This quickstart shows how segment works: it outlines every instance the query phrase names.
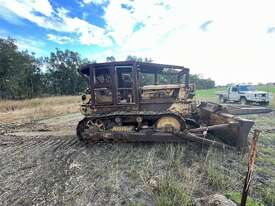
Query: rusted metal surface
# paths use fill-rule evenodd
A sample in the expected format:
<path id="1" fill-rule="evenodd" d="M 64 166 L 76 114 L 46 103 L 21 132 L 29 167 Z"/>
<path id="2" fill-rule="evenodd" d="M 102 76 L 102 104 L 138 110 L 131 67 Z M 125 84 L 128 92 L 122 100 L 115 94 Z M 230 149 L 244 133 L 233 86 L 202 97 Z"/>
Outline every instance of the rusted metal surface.
<path id="1" fill-rule="evenodd" d="M 191 129 L 188 131 L 194 133 L 198 132 L 201 132 L 214 130 L 221 129 L 226 129 L 230 127 L 231 126 L 235 126 L 239 124 L 237 123 L 230 123 L 226 124 L 222 124 L 205 127 L 203 127 L 192 129 Z"/>
<path id="2" fill-rule="evenodd" d="M 123 68 L 127 67 L 132 69 L 132 79 L 133 85 L 131 88 L 133 91 L 133 104 L 127 106 L 129 109 L 130 107 L 132 111 L 143 106 L 144 102 L 146 104 L 147 102 L 140 98 L 141 94 L 142 85 L 140 85 L 141 76 L 141 72 L 144 71 L 145 73 L 152 72 L 152 74 L 158 74 L 161 70 L 166 68 L 177 69 L 177 76 L 187 74 L 184 83 L 179 87 L 177 89 L 188 87 L 189 83 L 189 69 L 182 66 L 159 64 L 148 63 L 131 61 L 123 61 L 121 62 L 99 63 L 87 65 L 83 67 L 80 71 L 81 75 L 89 79 L 89 83 L 91 99 L 91 105 L 96 106 L 100 106 L 101 111 L 108 110 L 112 106 L 113 108 L 117 106 L 121 106 L 118 101 L 118 76 L 116 72 L 118 68 Z M 95 100 L 95 89 L 105 88 L 109 89 L 112 93 L 112 101 L 108 104 L 97 104 Z M 96 71 L 103 71 L 103 70 L 109 73 L 110 77 L 110 82 L 107 84 L 97 84 L 96 79 Z M 176 101 L 165 98 L 158 99 L 163 103 L 167 102 L 170 105 Z M 157 82 L 156 76 L 153 81 Z M 155 99 L 154 102 L 149 103 L 153 104 L 157 101 Z M 144 105 L 145 107 L 149 105 Z"/>
<path id="3" fill-rule="evenodd" d="M 268 113 L 272 112 L 272 109 L 265 107 L 251 105 L 247 105 L 229 104 L 219 104 L 211 102 L 203 102 L 200 104 L 204 107 L 207 107 L 208 110 L 212 112 L 219 111 L 223 113 L 225 113 L 235 115 L 242 115 L 255 114 Z"/>
<path id="4" fill-rule="evenodd" d="M 240 149 L 247 147 L 248 143 L 248 135 L 251 128 L 254 124 L 253 121 L 237 117 L 233 115 L 224 112 L 223 106 L 213 103 L 204 102 L 199 105 L 200 120 L 208 127 L 214 126 L 211 132 L 213 135 L 220 137 L 221 140 L 226 143 L 236 147 Z M 223 124 L 229 124 L 227 127 Z M 215 128 L 216 125 L 220 125 L 220 126 Z M 221 128 L 222 124 L 224 128 Z"/>
<path id="5" fill-rule="evenodd" d="M 247 135 L 254 122 L 236 117 L 230 114 L 224 106 L 208 102 L 203 102 L 199 105 L 192 99 L 194 95 L 194 86 L 189 85 L 189 69 L 181 66 L 159 64 L 130 61 L 116 62 L 95 64 L 91 64 L 84 67 L 79 71 L 90 81 L 90 87 L 86 95 L 82 96 L 81 112 L 85 117 L 79 124 L 77 128 L 77 133 L 80 139 L 89 134 L 88 136 L 94 136 L 93 141 L 111 141 L 148 142 L 183 142 L 187 140 L 208 145 L 214 145 L 223 147 L 224 144 L 236 147 L 240 149 L 247 146 Z"/>
<path id="6" fill-rule="evenodd" d="M 240 115 L 255 114 L 268 113 L 272 112 L 272 109 L 265 107 L 249 105 L 242 106 L 244 105 L 228 104 L 224 104 L 223 107 L 225 111 L 226 112 L 235 115 Z"/>
<path id="7" fill-rule="evenodd" d="M 252 141 L 249 155 L 248 160 L 248 169 L 247 174 L 245 179 L 244 184 L 241 201 L 241 206 L 245 206 L 246 205 L 247 197 L 249 192 L 249 188 L 251 184 L 252 176 L 254 168 L 254 166 L 256 158 L 256 145 L 260 134 L 260 130 L 256 129 L 255 131 L 254 129 L 254 133 Z"/>
<path id="8" fill-rule="evenodd" d="M 95 142 L 109 142 L 132 143 L 136 142 L 147 143 L 164 143 L 162 142 L 171 143 L 180 143 L 193 142 L 198 143 L 202 145 L 208 146 L 212 146 L 220 148 L 228 148 L 233 149 L 235 148 L 231 146 L 217 141 L 211 140 L 201 137 L 200 137 L 193 133 L 185 133 L 183 132 L 175 134 L 167 133 L 159 131 L 151 132 L 150 131 L 144 132 L 121 132 L 114 131 L 110 132 L 96 132 L 92 134 L 88 132 L 83 134 L 84 139 L 88 141 Z"/>

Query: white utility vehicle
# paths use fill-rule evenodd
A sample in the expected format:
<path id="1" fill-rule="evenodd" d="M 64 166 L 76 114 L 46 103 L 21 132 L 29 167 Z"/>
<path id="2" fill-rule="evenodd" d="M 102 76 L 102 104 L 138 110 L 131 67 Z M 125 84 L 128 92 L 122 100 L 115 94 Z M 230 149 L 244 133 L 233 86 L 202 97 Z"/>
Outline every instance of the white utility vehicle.
<path id="1" fill-rule="evenodd" d="M 256 91 L 256 90 L 255 86 L 247 84 L 240 84 L 238 85 L 234 85 L 229 87 L 226 91 L 221 93 L 217 93 L 218 96 L 221 103 L 232 102 L 239 102 L 243 105 L 250 103 L 257 103 L 261 105 L 268 105 L 272 97 L 271 93 L 266 92 L 262 91 Z"/>

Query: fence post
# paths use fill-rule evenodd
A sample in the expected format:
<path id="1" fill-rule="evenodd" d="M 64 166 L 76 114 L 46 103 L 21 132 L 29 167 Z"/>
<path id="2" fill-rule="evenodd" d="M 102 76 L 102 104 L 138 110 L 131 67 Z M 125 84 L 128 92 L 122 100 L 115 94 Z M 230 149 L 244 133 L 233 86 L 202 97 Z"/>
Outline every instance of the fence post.
<path id="1" fill-rule="evenodd" d="M 244 185 L 242 195 L 241 202 L 240 206 L 244 206 L 246 205 L 247 197 L 249 192 L 249 188 L 251 183 L 253 170 L 254 169 L 254 165 L 256 157 L 256 145 L 261 131 L 257 129 L 255 129 L 254 132 L 251 146 L 248 159 L 248 169 L 244 183 Z"/>

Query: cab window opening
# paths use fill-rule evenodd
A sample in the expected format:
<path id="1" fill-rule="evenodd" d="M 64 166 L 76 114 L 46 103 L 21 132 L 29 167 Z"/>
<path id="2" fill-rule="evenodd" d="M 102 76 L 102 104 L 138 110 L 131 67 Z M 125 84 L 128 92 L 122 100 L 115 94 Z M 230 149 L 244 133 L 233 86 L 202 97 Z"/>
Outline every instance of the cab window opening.
<path id="1" fill-rule="evenodd" d="M 94 92 L 95 104 L 100 105 L 108 104 L 109 105 L 113 103 L 111 85 L 111 75 L 110 68 L 95 68 L 93 82 L 94 80 L 94 88 L 95 86 Z"/>
<path id="2" fill-rule="evenodd" d="M 117 81 L 117 103 L 120 104 L 130 104 L 134 103 L 133 92 L 133 67 L 131 66 L 118 66 L 116 67 Z"/>

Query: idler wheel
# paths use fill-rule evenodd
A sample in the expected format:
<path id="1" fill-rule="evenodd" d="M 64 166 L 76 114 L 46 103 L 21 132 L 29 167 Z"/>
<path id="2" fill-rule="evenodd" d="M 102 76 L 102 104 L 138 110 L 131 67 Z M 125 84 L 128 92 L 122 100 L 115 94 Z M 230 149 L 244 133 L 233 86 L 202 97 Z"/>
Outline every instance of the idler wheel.
<path id="1" fill-rule="evenodd" d="M 177 118 L 170 116 L 164 116 L 159 119 L 158 120 L 156 124 L 156 128 L 164 132 L 179 132 L 181 130 L 182 126 L 180 122 Z"/>

